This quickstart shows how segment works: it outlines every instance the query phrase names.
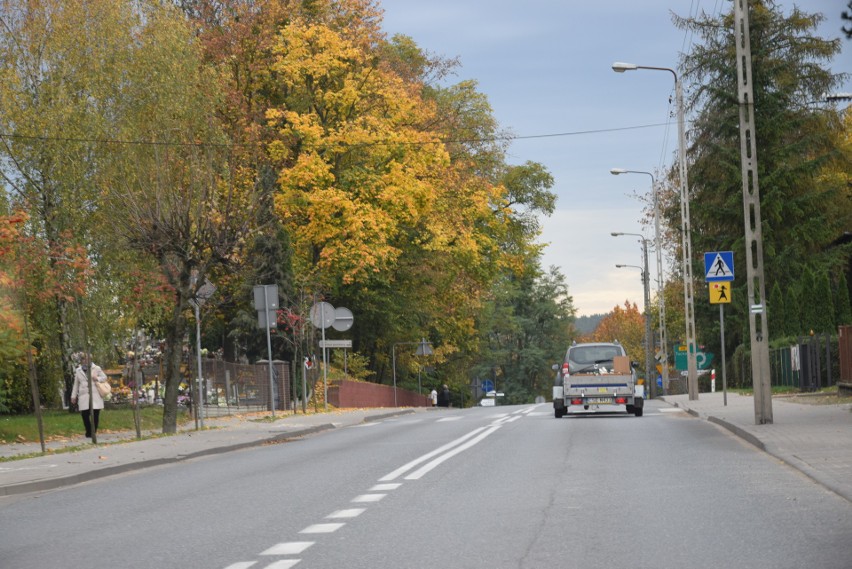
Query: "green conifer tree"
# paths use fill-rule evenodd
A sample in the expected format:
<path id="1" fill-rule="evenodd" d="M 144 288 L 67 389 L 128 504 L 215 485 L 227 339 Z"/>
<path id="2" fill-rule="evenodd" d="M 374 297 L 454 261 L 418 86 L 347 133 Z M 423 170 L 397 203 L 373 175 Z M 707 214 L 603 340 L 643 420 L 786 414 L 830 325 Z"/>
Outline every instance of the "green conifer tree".
<path id="1" fill-rule="evenodd" d="M 818 333 L 832 332 L 836 329 L 835 322 L 835 313 L 829 278 L 827 272 L 822 272 L 815 280 L 816 287 L 814 291 L 815 308 L 814 313 L 815 318 L 814 323 L 813 330 Z"/>
<path id="2" fill-rule="evenodd" d="M 779 283 L 776 281 L 770 293 L 768 311 L 769 320 L 770 338 L 775 339 L 785 336 L 786 332 L 786 325 L 787 319 L 783 295 Z"/>
<path id="3" fill-rule="evenodd" d="M 837 326 L 852 325 L 852 303 L 850 303 L 850 297 L 847 278 L 844 271 L 841 271 L 837 286 L 837 290 L 835 296 L 835 308 L 836 316 L 835 321 Z"/>

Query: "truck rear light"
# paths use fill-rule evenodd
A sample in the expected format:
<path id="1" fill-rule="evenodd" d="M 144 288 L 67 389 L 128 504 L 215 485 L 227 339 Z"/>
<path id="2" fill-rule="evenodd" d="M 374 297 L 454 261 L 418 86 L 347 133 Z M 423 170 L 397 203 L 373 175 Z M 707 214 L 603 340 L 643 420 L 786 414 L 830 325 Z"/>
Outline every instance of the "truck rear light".
<path id="1" fill-rule="evenodd" d="M 583 404 L 583 400 L 580 398 L 574 398 L 572 399 L 571 400 L 571 405 L 581 405 Z"/>
<path id="2" fill-rule="evenodd" d="M 626 398 L 624 397 L 616 397 L 615 400 L 616 404 L 626 404 L 627 402 Z"/>

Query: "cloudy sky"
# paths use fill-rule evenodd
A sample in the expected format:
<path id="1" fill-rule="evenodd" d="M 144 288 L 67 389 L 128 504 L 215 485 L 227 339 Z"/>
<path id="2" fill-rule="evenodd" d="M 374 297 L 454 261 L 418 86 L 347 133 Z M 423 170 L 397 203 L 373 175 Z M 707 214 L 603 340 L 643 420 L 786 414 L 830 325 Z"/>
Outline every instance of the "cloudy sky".
<path id="1" fill-rule="evenodd" d="M 643 265 L 638 237 L 611 237 L 611 232 L 641 233 L 652 240 L 653 228 L 640 225 L 643 205 L 635 195 L 650 192 L 651 177 L 643 174 L 611 175 L 612 167 L 658 174 L 672 162 L 677 145 L 677 131 L 670 99 L 674 100 L 674 77 L 669 72 L 641 70 L 621 74 L 611 71 L 612 63 L 618 61 L 656 67 L 676 68 L 679 54 L 688 51 L 694 38 L 672 24 L 672 13 L 683 16 L 731 10 L 729 0 L 522 0 L 382 0 L 386 33 L 410 35 L 424 50 L 447 57 L 459 57 L 461 66 L 453 80 L 474 79 L 488 99 L 501 126 L 520 138 L 511 143 L 508 159 L 514 165 L 530 160 L 542 163 L 554 175 L 557 209 L 551 217 L 543 219 L 544 267 L 555 265 L 563 272 L 580 315 L 608 312 L 628 299 L 642 307 L 643 292 L 639 269 L 614 267 L 618 264 Z M 795 4 L 807 12 L 824 13 L 827 18 L 819 30 L 823 38 L 840 37 L 847 0 L 802 0 Z M 834 72 L 852 73 L 852 41 L 843 40 L 843 52 L 833 63 Z M 657 280 L 653 252 L 650 258 L 652 284 Z M 789 0 L 778 1 L 786 14 L 794 6 Z M 703 263 L 693 263 L 693 274 L 703 274 Z M 696 289 L 696 302 L 705 297 L 702 290 Z M 841 91 L 852 92 L 852 80 Z"/>

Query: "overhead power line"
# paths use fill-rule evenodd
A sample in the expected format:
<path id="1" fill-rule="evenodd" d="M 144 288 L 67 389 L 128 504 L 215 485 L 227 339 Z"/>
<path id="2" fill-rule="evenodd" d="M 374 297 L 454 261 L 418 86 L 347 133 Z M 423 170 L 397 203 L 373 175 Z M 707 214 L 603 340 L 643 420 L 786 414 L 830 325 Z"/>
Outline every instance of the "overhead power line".
<path id="1" fill-rule="evenodd" d="M 431 141 L 419 141 L 411 142 L 387 140 L 379 140 L 366 143 L 359 143 L 352 146 L 364 146 L 386 144 L 422 145 L 442 143 L 475 143 L 524 140 L 602 134 L 607 133 L 669 126 L 667 122 L 632 126 L 572 131 L 527 135 L 506 135 L 477 138 L 442 139 Z M 15 140 L 29 140 L 43 142 L 53 142 L 83 144 L 125 145 L 154 146 L 220 147 L 248 146 L 258 145 L 262 143 L 250 143 L 246 144 L 201 142 L 133 140 L 73 137 L 58 137 L 18 134 L 0 133 L 0 138 Z"/>

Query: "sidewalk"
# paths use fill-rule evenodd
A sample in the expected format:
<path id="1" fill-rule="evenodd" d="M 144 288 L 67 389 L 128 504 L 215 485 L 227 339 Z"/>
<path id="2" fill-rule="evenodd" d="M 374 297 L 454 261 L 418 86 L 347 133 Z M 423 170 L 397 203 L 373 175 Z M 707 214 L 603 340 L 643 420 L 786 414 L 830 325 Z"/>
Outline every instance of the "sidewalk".
<path id="1" fill-rule="evenodd" d="M 136 432 L 98 433 L 98 445 L 92 445 L 84 436 L 46 443 L 47 450 L 83 446 L 81 450 L 62 453 L 49 453 L 31 458 L 0 462 L 0 497 L 10 495 L 49 490 L 103 477 L 149 467 L 173 463 L 208 455 L 279 442 L 323 431 L 415 412 L 414 408 L 379 408 L 331 411 L 327 413 L 278 415 L 275 421 L 258 421 L 256 416 L 234 416 L 205 419 L 205 430 L 195 430 L 194 422 L 184 425 L 176 435 L 136 440 Z M 0 444 L 0 457 L 13 457 L 42 452 L 40 442 Z"/>
<path id="2" fill-rule="evenodd" d="M 773 397 L 772 406 L 773 424 L 756 425 L 753 396 L 743 396 L 728 392 L 726 406 L 722 392 L 699 394 L 698 399 L 690 401 L 687 395 L 665 396 L 660 398 L 671 404 L 684 409 L 691 414 L 719 425 L 803 473 L 824 487 L 852 502 L 852 404 L 823 405 L 793 402 L 783 397 Z"/>

